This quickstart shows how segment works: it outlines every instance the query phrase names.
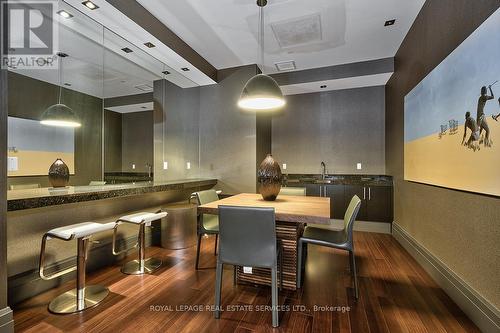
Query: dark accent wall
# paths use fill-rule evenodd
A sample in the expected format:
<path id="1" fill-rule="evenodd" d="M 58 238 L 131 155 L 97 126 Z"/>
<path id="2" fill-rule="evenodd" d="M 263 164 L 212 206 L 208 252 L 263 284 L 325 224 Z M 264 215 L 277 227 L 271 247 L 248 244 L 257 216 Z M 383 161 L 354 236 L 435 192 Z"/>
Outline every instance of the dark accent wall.
<path id="1" fill-rule="evenodd" d="M 105 152 L 104 156 L 105 162 L 105 172 L 134 172 L 147 173 L 148 171 L 146 164 L 153 165 L 153 111 L 145 111 L 129 113 L 121 113 L 105 110 L 104 115 L 105 141 L 104 146 Z M 136 170 L 132 169 L 132 164 L 136 164 Z"/>
<path id="2" fill-rule="evenodd" d="M 486 196 L 404 181 L 404 97 L 411 90 L 496 10 L 500 7 L 499 0 L 427 0 L 397 53 L 395 59 L 396 70 L 386 87 L 386 164 L 387 172 L 394 177 L 395 185 L 395 222 L 440 260 L 472 288 L 496 307 L 500 308 L 500 293 L 498 293 L 498 278 L 500 274 L 499 258 L 500 248 L 499 236 L 500 230 L 500 199 Z M 498 43 L 500 36 L 491 36 L 491 43 Z"/>
<path id="3" fill-rule="evenodd" d="M 67 89 L 63 89 L 62 102 L 71 107 L 80 119 L 82 126 L 75 129 L 75 175 L 70 177 L 70 185 L 86 185 L 92 180 L 100 180 L 102 176 L 102 121 L 103 117 L 102 108 L 102 99 Z M 58 86 L 11 72 L 8 72 L 8 115 L 22 118 L 38 120 L 45 109 L 57 102 L 58 92 Z M 48 176 L 35 176 L 33 177 L 9 177 L 7 185 L 16 184 L 37 183 L 44 187 L 49 187 Z"/>
<path id="4" fill-rule="evenodd" d="M 272 154 L 280 164 L 287 163 L 286 173 L 321 173 L 320 162 L 325 161 L 328 173 L 361 174 L 385 174 L 385 99 L 383 86 L 371 87 L 286 96 L 287 102 L 285 109 L 280 115 L 273 118 L 272 125 Z M 357 162 L 362 162 L 362 169 L 358 171 L 356 167 Z"/>
<path id="5" fill-rule="evenodd" d="M 154 90 L 155 180 L 165 180 L 198 177 L 211 177 L 219 179 L 217 187 L 227 194 L 256 191 L 256 165 L 259 158 L 270 151 L 270 119 L 264 119 L 258 124 L 263 124 L 263 130 L 257 123 L 255 113 L 241 111 L 237 106 L 237 101 L 246 82 L 257 73 L 257 66 L 249 65 L 217 71 L 219 83 L 214 85 L 183 89 L 165 80 L 155 81 Z M 191 170 L 186 170 L 185 163 L 191 161 Z M 168 170 L 163 169 L 163 161 L 168 161 Z M 257 133 L 269 136 L 259 138 Z"/>
<path id="6" fill-rule="evenodd" d="M 105 173 L 110 172 L 122 172 L 122 114 L 120 113 L 107 110 L 104 110 L 104 136 L 105 134 L 104 142 L 104 161 Z"/>
<path id="7" fill-rule="evenodd" d="M 122 114 L 122 172 L 148 172 L 147 164 L 152 167 L 153 163 L 153 111 L 142 111 Z M 132 169 L 132 164 L 136 164 L 136 170 Z"/>

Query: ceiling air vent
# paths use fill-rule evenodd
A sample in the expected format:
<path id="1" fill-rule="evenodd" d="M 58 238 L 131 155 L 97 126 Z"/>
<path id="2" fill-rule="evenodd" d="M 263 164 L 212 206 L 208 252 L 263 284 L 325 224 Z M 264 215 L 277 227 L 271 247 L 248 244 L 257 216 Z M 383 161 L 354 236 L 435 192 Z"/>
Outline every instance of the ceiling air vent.
<path id="1" fill-rule="evenodd" d="M 313 14 L 287 20 L 271 24 L 273 32 L 281 48 L 285 48 L 317 42 L 322 40 L 321 18 L 319 14 Z"/>
<path id="2" fill-rule="evenodd" d="M 278 71 L 289 71 L 297 69 L 294 61 L 284 61 L 280 62 L 274 63 Z"/>
<path id="3" fill-rule="evenodd" d="M 143 91 L 148 92 L 153 90 L 153 87 L 147 84 L 144 84 L 140 85 L 134 87 L 137 89 Z"/>

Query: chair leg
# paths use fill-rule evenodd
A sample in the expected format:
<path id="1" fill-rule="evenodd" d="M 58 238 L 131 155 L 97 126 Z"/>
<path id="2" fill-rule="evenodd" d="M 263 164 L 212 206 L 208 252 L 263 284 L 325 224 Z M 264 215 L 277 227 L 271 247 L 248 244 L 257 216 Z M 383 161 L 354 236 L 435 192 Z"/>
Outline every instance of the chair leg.
<path id="1" fill-rule="evenodd" d="M 272 325 L 273 327 L 277 327 L 279 326 L 278 311 L 278 295 L 277 274 L 277 267 L 273 267 L 275 268 L 272 268 Z"/>
<path id="2" fill-rule="evenodd" d="M 215 297 L 215 318 L 218 319 L 220 318 L 221 295 L 222 280 L 223 270 L 223 263 L 219 262 L 219 260 L 217 261 L 216 274 Z"/>
<path id="3" fill-rule="evenodd" d="M 283 288 L 283 256 L 284 252 L 283 247 L 281 247 L 280 256 L 280 265 L 279 269 L 280 273 L 280 289 L 282 292 Z"/>
<path id="4" fill-rule="evenodd" d="M 302 269 L 303 253 L 303 249 L 304 245 L 302 241 L 300 240 L 299 239 L 298 247 L 298 251 L 297 260 L 298 258 L 297 267 L 297 275 L 296 286 L 297 288 L 301 288 Z"/>
<path id="5" fill-rule="evenodd" d="M 217 255 L 218 239 L 218 234 L 215 234 L 215 242 L 214 255 Z"/>
<path id="6" fill-rule="evenodd" d="M 235 264 L 233 267 L 233 285 L 237 285 L 237 267 Z"/>
<path id="7" fill-rule="evenodd" d="M 353 251 L 349 251 L 351 266 L 351 274 L 353 274 L 355 290 L 355 296 L 356 300 L 359 299 L 359 295 L 358 286 L 357 276 L 355 260 L 355 256 Z"/>
<path id="8" fill-rule="evenodd" d="M 197 248 L 196 261 L 195 266 L 196 270 L 198 270 L 199 262 L 200 251 L 202 236 L 200 233 L 198 236 L 197 244 Z"/>

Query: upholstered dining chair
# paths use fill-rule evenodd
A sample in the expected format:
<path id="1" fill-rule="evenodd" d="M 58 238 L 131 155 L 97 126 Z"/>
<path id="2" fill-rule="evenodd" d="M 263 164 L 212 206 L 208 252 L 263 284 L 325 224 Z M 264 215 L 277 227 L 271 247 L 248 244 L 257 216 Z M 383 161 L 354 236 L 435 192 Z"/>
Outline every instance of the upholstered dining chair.
<path id="1" fill-rule="evenodd" d="M 278 315 L 278 268 L 280 272 L 280 283 L 282 289 L 283 279 L 282 269 L 283 265 L 282 247 L 281 243 L 277 243 L 275 215 L 274 208 L 270 207 L 249 207 L 227 206 L 219 205 L 220 239 L 219 253 L 217 260 L 215 296 L 215 318 L 220 318 L 221 293 L 223 269 L 223 264 L 229 264 L 235 266 L 242 266 L 263 268 L 267 268 L 271 270 L 272 305 L 272 323 L 273 327 L 279 326 Z M 278 257 L 281 264 L 278 267 Z"/>
<path id="2" fill-rule="evenodd" d="M 303 254 L 304 246 L 308 244 L 312 244 L 334 248 L 344 250 L 349 252 L 350 264 L 350 269 L 354 279 L 355 295 L 357 300 L 359 297 L 358 286 L 354 251 L 353 232 L 353 226 L 361 205 L 361 201 L 359 197 L 355 195 L 351 200 L 344 216 L 344 228 L 340 230 L 325 229 L 312 226 L 306 226 L 303 235 L 299 240 L 298 247 L 297 283 L 297 288 L 301 288 Z"/>
<path id="3" fill-rule="evenodd" d="M 207 214 L 198 214 L 197 241 L 197 250 L 195 268 L 198 269 L 199 265 L 199 260 L 202 237 L 206 234 L 209 235 L 215 235 L 215 242 L 214 255 L 218 254 L 217 253 L 219 228 L 219 218 L 217 215 Z M 193 193 L 192 197 L 196 197 L 198 205 L 203 205 L 215 201 L 219 200 L 219 197 L 217 191 L 213 189 L 202 191 Z"/>

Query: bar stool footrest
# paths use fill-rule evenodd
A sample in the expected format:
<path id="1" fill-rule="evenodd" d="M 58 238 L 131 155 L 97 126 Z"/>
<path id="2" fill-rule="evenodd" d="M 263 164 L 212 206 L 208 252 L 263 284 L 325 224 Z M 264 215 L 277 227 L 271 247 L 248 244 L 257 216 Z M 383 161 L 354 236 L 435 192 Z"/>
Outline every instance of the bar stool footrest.
<path id="1" fill-rule="evenodd" d="M 141 271 L 139 262 L 138 260 L 134 260 L 130 261 L 123 265 L 121 269 L 122 273 L 131 275 L 150 274 L 156 270 L 160 267 L 162 263 L 161 259 L 155 258 L 149 258 L 144 260 L 144 269 L 145 270 Z"/>
<path id="2" fill-rule="evenodd" d="M 109 294 L 109 290 L 105 287 L 100 285 L 89 285 L 85 287 L 85 295 L 84 304 L 82 304 L 81 308 L 78 308 L 77 299 L 77 289 L 73 289 L 60 295 L 51 301 L 48 307 L 49 311 L 55 314 L 69 314 L 82 311 L 95 306 L 99 303 Z"/>

